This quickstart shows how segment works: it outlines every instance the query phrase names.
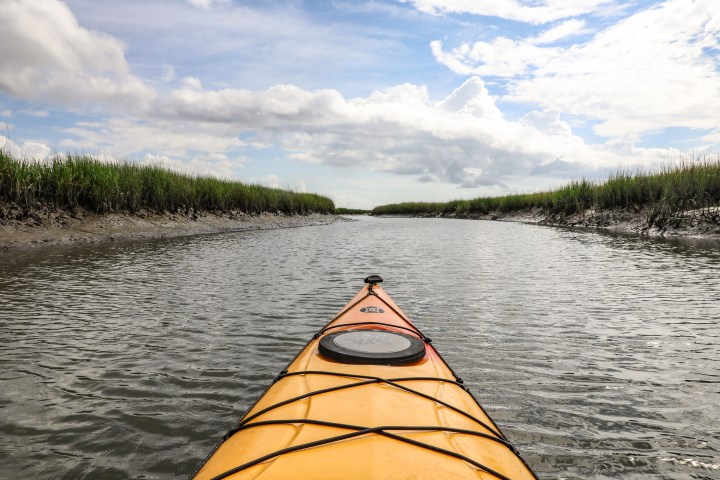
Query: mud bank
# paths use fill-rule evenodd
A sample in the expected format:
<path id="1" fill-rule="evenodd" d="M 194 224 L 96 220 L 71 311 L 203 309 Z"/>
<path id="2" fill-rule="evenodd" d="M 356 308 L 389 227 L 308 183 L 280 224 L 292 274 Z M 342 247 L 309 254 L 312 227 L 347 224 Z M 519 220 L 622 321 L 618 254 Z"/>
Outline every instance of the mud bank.
<path id="1" fill-rule="evenodd" d="M 553 214 L 541 209 L 530 209 L 507 213 L 495 212 L 482 214 L 418 215 L 425 217 L 438 217 L 520 222 L 559 227 L 570 227 L 590 229 L 597 229 L 622 233 L 661 237 L 691 237 L 720 239 L 720 207 L 709 208 L 679 212 L 664 212 L 653 209 L 642 209 L 588 210 L 573 215 Z"/>
<path id="2" fill-rule="evenodd" d="M 287 228 L 330 224 L 350 220 L 339 216 L 322 214 L 292 215 L 267 213 L 259 215 L 233 211 L 218 213 L 203 211 L 192 211 L 172 213 L 161 213 L 149 212 L 97 214 L 81 208 L 69 210 L 39 206 L 29 211 L 12 205 L 0 205 L 0 250 L 54 244 L 68 244 L 173 237 L 224 232 Z"/>

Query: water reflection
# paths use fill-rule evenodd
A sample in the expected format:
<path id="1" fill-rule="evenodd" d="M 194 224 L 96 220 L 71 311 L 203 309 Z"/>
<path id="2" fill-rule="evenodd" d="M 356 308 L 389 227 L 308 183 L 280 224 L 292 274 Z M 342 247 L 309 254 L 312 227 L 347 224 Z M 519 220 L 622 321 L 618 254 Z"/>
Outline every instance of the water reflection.
<path id="1" fill-rule="evenodd" d="M 381 273 L 393 298 L 421 326 L 543 478 L 715 478 L 720 472 L 717 446 L 720 435 L 720 370 L 718 249 L 712 245 L 601 234 L 506 223 L 425 219 L 380 219 L 363 217 L 358 222 L 319 227 L 57 248 L 0 254 L 0 413 L 0 456 L 7 478 L 168 478 L 187 475 L 319 326 L 326 322 L 357 290 L 367 273 Z"/>

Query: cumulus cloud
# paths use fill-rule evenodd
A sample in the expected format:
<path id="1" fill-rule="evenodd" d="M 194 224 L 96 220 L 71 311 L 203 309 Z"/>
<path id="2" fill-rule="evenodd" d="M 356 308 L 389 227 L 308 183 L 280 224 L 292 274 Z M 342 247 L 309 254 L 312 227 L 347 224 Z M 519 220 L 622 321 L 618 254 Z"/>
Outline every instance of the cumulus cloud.
<path id="1" fill-rule="evenodd" d="M 0 6 L 0 90 L 25 100 L 39 100 L 73 106 L 80 104 L 86 106 L 109 103 L 116 108 L 124 104 L 136 110 L 152 99 L 154 92 L 139 79 L 131 75 L 124 54 L 124 45 L 116 39 L 98 32 L 94 32 L 81 27 L 67 5 L 58 0 L 4 0 Z"/>
<path id="2" fill-rule="evenodd" d="M 643 165 L 657 160 L 659 156 L 679 156 L 678 152 L 630 147 L 622 150 L 604 145 L 590 145 L 576 135 L 557 109 L 534 110 L 516 121 L 507 120 L 497 106 L 496 101 L 480 78 L 473 76 L 440 102 L 432 101 L 425 87 L 405 84 L 374 92 L 366 97 L 348 99 L 334 90 L 307 91 L 291 85 L 281 85 L 260 91 L 229 89 L 215 91 L 181 88 L 165 98 L 157 113 L 164 118 L 151 124 L 128 121 L 112 121 L 99 125 L 87 124 L 69 131 L 87 142 L 99 145 L 113 142 L 129 149 L 134 145 L 144 145 L 163 152 L 183 147 L 176 153 L 181 156 L 194 149 L 224 151 L 243 143 L 237 138 L 240 132 L 254 131 L 254 143 L 278 145 L 297 161 L 338 166 L 351 166 L 404 175 L 416 175 L 423 180 L 432 178 L 466 187 L 504 185 L 508 177 L 531 173 L 539 166 L 545 166 L 545 173 L 551 172 L 555 166 L 565 173 L 572 164 L 578 169 L 593 170 L 612 167 L 620 162 L 626 165 Z"/>
<path id="3" fill-rule="evenodd" d="M 41 142 L 33 141 L 26 141 L 19 145 L 10 139 L 0 134 L 0 150 L 4 151 L 18 158 L 40 161 L 47 159 L 50 155 L 51 149 L 49 146 Z"/>
<path id="4" fill-rule="evenodd" d="M 186 77 L 182 79 L 181 83 L 189 89 L 194 90 L 198 90 L 198 91 L 202 90 L 202 85 L 201 81 L 197 78 L 193 77 Z"/>
<path id="5" fill-rule="evenodd" d="M 435 59 L 457 73 L 465 75 L 493 76 L 498 77 L 514 77 L 524 74 L 532 68 L 544 65 L 551 57 L 555 56 L 560 49 L 556 48 L 541 47 L 528 40 L 515 40 L 502 37 L 497 37 L 490 42 L 480 41 L 472 45 L 464 44 L 449 51 L 445 51 L 442 41 L 431 41 L 430 46 Z"/>
<path id="6" fill-rule="evenodd" d="M 460 87 L 456 89 L 445 99 L 437 105 L 442 109 L 451 112 L 470 115 L 477 118 L 484 118 L 492 120 L 500 120 L 504 116 L 495 103 L 496 97 L 490 95 L 482 80 L 478 77 L 473 77 L 468 80 Z"/>
<path id="7" fill-rule="evenodd" d="M 409 2 L 418 10 L 432 15 L 453 14 L 468 14 L 497 17 L 532 24 L 542 24 L 595 12 L 614 3 L 614 0 L 540 0 L 536 1 L 516 0 L 400 0 Z"/>
<path id="8" fill-rule="evenodd" d="M 223 177 L 234 177 L 247 159 L 243 157 L 230 158 L 239 150 L 274 145 L 287 152 L 291 160 L 343 167 L 349 166 L 413 177 L 421 182 L 432 180 L 467 187 L 508 185 L 513 178 L 540 172 L 548 176 L 590 171 L 622 165 L 638 166 L 677 155 L 677 151 L 639 148 L 630 143 L 589 144 L 575 134 L 562 115 L 574 109 L 558 101 L 533 100 L 543 106 L 517 120 L 506 119 L 482 78 L 472 76 L 440 102 L 433 100 L 426 86 L 407 83 L 374 91 L 366 96 L 350 98 L 333 89 L 310 90 L 286 83 L 262 89 L 206 88 L 198 78 L 185 77 L 174 90 L 160 94 L 130 74 L 122 45 L 115 39 L 82 28 L 65 5 L 55 0 L 8 0 L 0 9 L 0 51 L 21 73 L 15 79 L 4 62 L 0 68 L 0 88 L 17 98 L 53 96 L 54 101 L 104 102 L 114 115 L 93 122 L 84 121 L 64 130 L 68 137 L 60 145 L 69 149 L 98 149 L 118 158 L 141 157 L 143 162 Z M 490 68 L 514 76 L 532 66 L 533 70 L 562 77 L 553 63 L 573 49 L 545 46 L 584 30 L 583 23 L 577 21 L 552 27 L 521 48 L 504 47 Z M 495 45 L 491 43 L 474 53 L 469 46 L 465 57 L 454 57 L 463 66 L 470 58 L 487 59 Z M 509 95 L 511 99 L 527 99 L 533 87 L 517 81 Z M 40 33 L 21 30 L 8 20 L 17 17 L 26 29 L 46 26 L 54 45 Z M 18 55 L 5 45 L 5 39 L 20 42 L 24 55 Z M 592 100 L 583 99 L 571 90 L 567 95 L 592 106 Z M 502 54 L 518 50 L 515 58 L 502 59 Z M 566 64 L 570 75 L 583 71 Z M 278 178 L 266 178 L 269 184 L 278 186 Z M 27 151 L 41 146 L 28 144 Z M 28 85 L 39 82 L 36 91 Z"/>
<path id="9" fill-rule="evenodd" d="M 35 117 L 44 118 L 49 116 L 50 112 L 46 109 L 23 109 L 18 112 L 24 115 Z"/>
<path id="10" fill-rule="evenodd" d="M 432 51 L 438 61 L 457 73 L 510 78 L 509 91 L 504 100 L 538 104 L 599 121 L 594 131 L 601 136 L 635 138 L 644 133 L 671 127 L 714 129 L 720 122 L 720 75 L 717 58 L 710 53 L 720 48 L 720 20 L 715 14 L 716 6 L 712 0 L 670 0 L 657 7 L 639 12 L 594 35 L 589 41 L 567 47 L 543 46 L 567 35 L 584 31 L 580 23 L 564 23 L 532 38 L 515 40 L 502 37 L 445 50 L 439 40 L 431 44 Z"/>
<path id="11" fill-rule="evenodd" d="M 544 31 L 537 36 L 516 40 L 499 36 L 490 41 L 478 41 L 471 45 L 465 43 L 449 51 L 444 51 L 442 41 L 434 41 L 430 43 L 431 50 L 436 60 L 457 73 L 468 75 L 511 77 L 519 76 L 534 68 L 546 65 L 553 58 L 557 56 L 564 50 L 560 48 L 543 46 L 549 44 L 588 32 L 584 21 L 574 19 L 562 23 Z"/>
<path id="12" fill-rule="evenodd" d="M 550 44 L 562 40 L 590 32 L 587 28 L 584 20 L 572 19 L 561 23 L 543 32 L 539 35 L 530 39 L 530 43 L 539 44 Z"/>
<path id="13" fill-rule="evenodd" d="M 225 154 L 217 153 L 195 156 L 189 159 L 183 159 L 173 158 L 167 155 L 147 153 L 139 163 L 142 165 L 148 165 L 157 166 L 175 171 L 184 174 L 214 177 L 220 179 L 236 179 L 238 176 L 238 168 L 242 167 L 246 162 L 247 158 L 242 156 L 231 159 Z"/>
<path id="14" fill-rule="evenodd" d="M 278 188 L 280 187 L 279 183 L 279 179 L 277 175 L 271 174 L 273 175 L 268 175 L 266 178 L 266 185 L 272 188 Z"/>
<path id="15" fill-rule="evenodd" d="M 532 127 L 538 131 L 551 136 L 556 135 L 564 137 L 568 137 L 572 135 L 571 129 L 568 124 L 560 119 L 560 111 L 557 109 L 549 109 L 542 111 L 532 111 L 521 117 L 519 121 L 521 125 Z"/>
<path id="16" fill-rule="evenodd" d="M 69 149 L 89 149 L 110 146 L 118 156 L 125 157 L 147 149 L 173 157 L 189 158 L 194 151 L 214 153 L 245 147 L 246 143 L 238 138 L 238 128 L 232 125 L 210 125 L 188 121 L 178 118 L 170 120 L 164 119 L 154 119 L 150 122 L 125 118 L 113 118 L 97 122 L 79 122 L 76 126 L 62 130 L 73 136 L 61 142 L 60 146 Z"/>

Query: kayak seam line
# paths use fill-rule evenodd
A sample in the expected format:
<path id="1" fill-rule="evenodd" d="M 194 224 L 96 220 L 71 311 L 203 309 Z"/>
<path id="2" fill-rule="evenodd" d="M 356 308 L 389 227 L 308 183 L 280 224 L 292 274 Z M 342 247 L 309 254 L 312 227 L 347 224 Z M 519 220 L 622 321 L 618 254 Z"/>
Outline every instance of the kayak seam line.
<path id="1" fill-rule="evenodd" d="M 436 354 L 453 376 L 457 379 L 459 383 L 463 383 L 461 379 L 436 348 L 431 345 L 431 341 L 407 318 L 396 309 L 388 302 L 372 290 L 369 290 L 365 296 L 355 302 L 350 306 L 344 310 L 324 326 L 320 332 L 321 334 L 336 320 L 349 311 L 369 296 L 374 295 L 397 315 L 416 330 L 423 340 L 427 339 L 426 343 L 431 346 Z M 487 418 L 493 427 L 492 430 L 498 433 L 502 438 L 507 439 L 503 432 L 468 388 L 466 391 Z M 313 339 L 319 338 L 317 334 Z"/>
<path id="2" fill-rule="evenodd" d="M 259 426 L 287 424 L 308 424 L 348 429 L 357 430 L 361 430 L 371 428 L 380 429 L 385 431 L 390 430 L 419 431 L 439 431 L 464 434 L 476 436 L 496 442 L 510 449 L 513 453 L 517 454 L 517 451 L 513 445 L 506 441 L 496 436 L 473 430 L 452 427 L 416 425 L 398 426 L 393 425 L 370 427 L 312 419 L 288 419 L 286 420 L 271 420 L 259 421 L 245 424 L 237 429 L 237 431 Z"/>
<path id="3" fill-rule="evenodd" d="M 237 428 L 270 411 L 280 407 L 306 398 L 325 393 L 363 386 L 375 383 L 383 383 L 442 405 L 473 421 L 504 439 L 504 436 L 486 423 L 472 415 L 448 403 L 413 389 L 396 383 L 398 381 L 413 381 L 416 377 L 411 377 L 400 379 L 386 379 L 379 377 L 355 375 L 342 374 L 334 372 L 316 371 L 289 372 L 279 378 L 278 381 L 289 376 L 295 376 L 303 374 L 314 374 L 336 376 L 347 378 L 362 378 L 367 380 L 358 382 L 345 384 L 314 391 L 285 400 L 269 406 L 241 421 L 235 426 Z M 457 384 L 458 383 L 449 380 L 441 379 L 439 380 Z M 232 430 L 225 435 L 225 439 L 229 438 Z"/>
<path id="4" fill-rule="evenodd" d="M 373 292 L 372 294 L 374 295 L 388 307 L 398 316 L 409 324 L 414 326 L 414 324 L 404 315 L 400 312 L 387 301 L 380 296 Z"/>
<path id="5" fill-rule="evenodd" d="M 462 384 L 462 380 L 458 376 L 436 348 L 427 342 L 432 348 L 440 360 L 457 380 L 455 383 L 448 380 L 442 379 L 440 380 L 457 384 L 466 391 L 494 427 L 487 430 L 500 434 L 499 438 L 509 442 L 501 430 L 468 388 Z M 384 303 L 396 314 L 404 321 L 413 328 L 417 329 L 417 333 L 422 337 L 427 338 L 410 320 L 374 291 L 369 289 L 364 296 L 342 311 L 326 324 L 323 328 L 326 328 L 364 300 L 369 296 L 374 296 Z M 287 374 L 287 370 L 306 350 L 315 339 L 311 339 L 305 346 L 287 365 L 278 377 L 265 390 L 245 412 L 245 416 L 255 407 L 275 383 Z M 229 432 L 222 437 L 220 441 L 207 456 L 194 472 L 191 478 L 193 478 L 199 473 L 209 460 L 228 438 Z M 538 478 L 534 471 L 532 470 L 516 449 L 515 450 L 516 456 L 525 466 L 534 478 Z M 242 424 L 242 417 L 238 424 Z"/>
<path id="6" fill-rule="evenodd" d="M 247 418 L 240 421 L 235 428 L 242 426 L 257 417 L 275 409 L 300 400 L 317 395 L 354 387 L 366 385 L 379 382 L 376 380 L 367 380 L 365 381 L 347 384 L 309 392 L 274 404 L 261 410 Z M 226 438 L 230 438 L 227 435 L 226 433 Z"/>
<path id="7" fill-rule="evenodd" d="M 306 374 L 314 374 L 371 379 L 383 382 L 400 389 L 420 396 L 429 400 L 434 401 L 455 411 L 479 424 L 488 430 L 494 433 L 504 440 L 508 440 L 491 420 L 493 428 L 481 420 L 470 414 L 454 406 L 434 397 L 404 386 L 394 383 L 400 381 L 415 381 L 422 380 L 437 381 L 454 384 L 458 386 L 471 396 L 475 400 L 468 388 L 460 381 L 455 381 L 437 377 L 402 377 L 386 379 L 378 377 L 362 375 L 344 374 L 335 372 L 317 371 L 299 371 L 295 372 L 286 373 L 285 376 Z M 481 411 L 489 418 L 486 412 L 481 407 Z"/>
<path id="8" fill-rule="evenodd" d="M 366 295 L 359 299 L 351 305 L 343 310 L 328 322 L 324 328 L 328 326 L 351 310 L 361 302 L 369 296 L 377 296 L 376 292 L 369 291 Z"/>
<path id="9" fill-rule="evenodd" d="M 374 292 L 370 291 L 364 298 L 371 294 L 374 295 L 402 319 L 414 328 L 416 329 L 423 339 L 427 338 L 411 321 L 399 312 L 388 302 Z M 492 430 L 496 431 L 502 438 L 507 439 L 507 438 L 499 427 L 491 417 L 487 413 L 485 409 L 475 397 L 469 389 L 466 389 L 467 392 L 488 419 L 494 428 Z M 463 382 L 453 369 L 434 346 L 431 345 L 431 341 L 426 341 L 426 343 L 432 347 L 434 351 L 453 376 L 457 379 L 459 383 Z M 326 325 L 326 327 L 332 323 L 332 321 Z M 346 311 L 350 309 L 349 307 Z"/>
<path id="10" fill-rule="evenodd" d="M 342 311 L 326 324 L 325 328 L 331 324 L 351 310 L 361 302 L 365 300 L 368 296 L 374 296 L 382 302 L 404 321 L 410 325 L 414 327 L 418 334 L 422 334 L 406 316 L 401 313 L 387 301 L 371 289 L 368 289 L 365 296 L 364 296 Z"/>
<path id="11" fill-rule="evenodd" d="M 197 468 L 190 478 L 194 478 L 206 464 L 214 454 L 228 438 L 226 433 L 208 454 L 202 462 Z M 323 328 L 330 326 L 334 322 L 370 295 L 378 295 L 371 290 L 364 296 L 355 302 L 350 306 L 346 308 L 337 315 L 331 320 L 325 324 Z M 273 381 L 258 398 L 246 409 L 241 418 L 240 421 L 255 407 L 275 383 Z M 315 339 L 313 338 L 307 342 L 305 346 L 299 351 L 281 372 L 287 372 L 287 370 L 306 350 Z"/>
<path id="12" fill-rule="evenodd" d="M 368 434 L 376 433 L 383 436 L 449 456 L 462 460 L 495 477 L 501 480 L 512 480 L 512 479 L 464 455 L 432 445 L 391 433 L 383 430 L 388 427 L 371 427 L 346 434 L 340 435 L 281 449 L 250 461 L 222 473 L 212 478 L 211 480 L 221 480 L 241 471 L 271 459 L 285 454 L 307 449 L 361 436 Z"/>

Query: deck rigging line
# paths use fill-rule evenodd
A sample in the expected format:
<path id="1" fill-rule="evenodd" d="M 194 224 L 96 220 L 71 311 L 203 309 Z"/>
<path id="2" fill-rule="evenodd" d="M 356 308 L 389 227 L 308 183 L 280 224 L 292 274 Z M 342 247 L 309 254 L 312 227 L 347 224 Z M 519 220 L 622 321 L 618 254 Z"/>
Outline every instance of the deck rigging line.
<path id="1" fill-rule="evenodd" d="M 468 430 L 439 427 L 414 427 L 392 426 L 363 427 L 329 422 L 315 421 L 307 420 L 283 420 L 260 422 L 245 425 L 245 429 L 257 426 L 276 424 L 307 423 L 316 424 L 355 430 L 354 432 L 335 436 L 286 448 L 270 453 L 222 473 L 212 478 L 212 480 L 221 480 L 241 471 L 276 457 L 297 451 L 324 445 L 373 433 L 422 448 L 460 459 L 501 480 L 512 480 L 512 479 L 490 468 L 485 465 L 459 453 L 412 439 L 388 432 L 387 430 L 426 431 L 447 431 L 475 435 L 494 440 L 506 446 L 515 452 L 514 448 L 507 443 L 495 437 Z"/>
<path id="2" fill-rule="evenodd" d="M 462 454 L 389 432 L 388 430 L 399 431 L 444 431 L 477 436 L 491 440 L 505 446 L 527 466 L 517 450 L 510 444 L 505 436 L 475 397 L 440 354 L 431 344 L 432 340 L 427 337 L 408 319 L 393 306 L 374 291 L 371 283 L 366 294 L 339 313 L 324 326 L 288 364 L 280 373 L 262 395 L 251 405 L 236 426 L 225 434 L 220 442 L 213 450 L 193 475 L 197 474 L 217 449 L 232 436 L 241 430 L 266 425 L 293 424 L 308 424 L 321 425 L 351 430 L 352 432 L 278 450 L 231 469 L 212 478 L 212 480 L 220 480 L 258 464 L 285 454 L 370 434 L 376 434 L 399 441 L 460 459 L 501 480 L 513 480 L 500 473 Z M 316 341 L 329 330 L 356 326 L 379 325 L 408 331 L 416 335 L 432 349 L 449 370 L 456 380 L 432 377 L 405 377 L 385 379 L 381 377 L 322 371 L 304 371 L 288 372 L 287 368 L 304 352 L 311 342 Z M 455 428 L 435 426 L 383 426 L 367 427 L 309 419 L 272 420 L 252 422 L 256 418 L 279 407 L 307 398 L 325 393 L 368 385 L 377 383 L 383 383 L 442 405 L 470 419 L 493 434 Z M 274 384 L 286 378 L 301 375 L 327 375 L 355 379 L 359 381 L 309 392 L 277 403 L 263 409 L 246 418 L 245 417 Z M 454 384 L 466 391 L 489 420 L 490 425 L 470 414 L 437 398 L 397 383 L 412 381 L 427 381 L 429 380 Z M 330 325 L 370 296 L 374 296 L 410 326 L 406 327 L 379 322 L 356 322 L 333 326 Z M 534 472 L 528 467 L 532 475 L 537 478 Z"/>

